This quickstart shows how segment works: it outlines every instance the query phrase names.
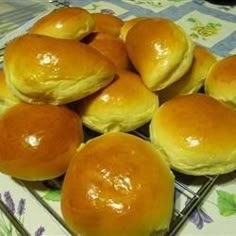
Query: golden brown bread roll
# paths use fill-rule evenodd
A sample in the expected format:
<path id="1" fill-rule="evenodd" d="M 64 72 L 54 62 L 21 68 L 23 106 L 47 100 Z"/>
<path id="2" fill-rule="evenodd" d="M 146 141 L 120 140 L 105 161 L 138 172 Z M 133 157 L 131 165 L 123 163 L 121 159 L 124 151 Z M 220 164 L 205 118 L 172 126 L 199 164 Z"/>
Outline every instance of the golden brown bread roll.
<path id="1" fill-rule="evenodd" d="M 129 71 L 124 70 L 118 72 L 113 82 L 103 89 L 83 99 L 78 103 L 77 110 L 82 118 L 84 125 L 91 129 L 101 133 L 119 131 L 125 132 L 133 130 L 143 125 L 151 120 L 153 114 L 159 103 L 158 96 L 146 88 L 143 84 L 140 77 L 136 74 Z"/>
<path id="2" fill-rule="evenodd" d="M 32 34 L 37 34 L 49 36 L 57 38 L 72 39 L 79 39 L 79 40 L 83 38 L 94 30 L 95 26 L 95 20 L 89 12 L 84 9 L 77 7 L 70 7 L 66 8 L 61 8 L 54 10 L 37 21 L 28 32 Z"/>
<path id="3" fill-rule="evenodd" d="M 9 109 L 11 107 L 21 102 L 21 101 L 12 94 L 9 90 L 7 86 L 4 73 L 2 69 L 0 69 L 0 116 L 5 113 L 5 111 Z"/>
<path id="4" fill-rule="evenodd" d="M 206 79 L 205 84 L 205 92 L 209 95 L 219 100 L 235 107 L 236 103 L 236 55 L 232 55 L 234 56 L 229 56 L 224 58 L 220 60 L 216 63 L 214 65 L 209 72 Z"/>
<path id="5" fill-rule="evenodd" d="M 154 91 L 158 91 L 165 88 L 182 77 L 190 67 L 192 62 L 194 45 L 190 38 L 180 27 L 170 20 L 162 18 L 156 18 L 154 19 L 149 19 L 141 21 L 135 24 L 129 31 L 126 38 L 126 44 L 129 57 L 134 66 L 141 76 L 145 85 L 150 89 Z"/>
<path id="6" fill-rule="evenodd" d="M 171 166 L 178 171 L 184 173 L 191 175 L 207 175 L 224 174 L 236 170 L 236 113 L 231 109 L 210 96 L 196 93 L 196 94 L 178 96 L 162 104 L 156 111 L 151 122 L 150 129 L 150 138 L 152 143 L 165 154 Z"/>
<path id="7" fill-rule="evenodd" d="M 95 33 L 93 37 L 89 39 L 88 45 L 94 48 L 113 62 L 113 63 L 117 68 L 118 69 L 128 69 L 131 65 L 131 63 L 128 56 L 125 43 L 120 39 L 115 36 L 109 34 L 103 33 Z"/>
<path id="8" fill-rule="evenodd" d="M 5 50 L 4 57 L 4 67 L 6 78 L 9 88 L 14 95 L 29 103 L 40 103 L 63 104 L 71 102 L 82 98 L 100 89 L 110 83 L 114 77 L 115 71 L 115 66 L 105 57 L 96 50 L 86 45 L 75 40 L 57 39 L 46 36 L 30 34 L 26 34 L 15 39 L 8 44 Z M 26 45 L 30 45 L 29 49 L 25 50 Z"/>
<path id="9" fill-rule="evenodd" d="M 123 22 L 120 18 L 119 18 L 113 15 L 101 13 L 92 13 L 91 15 L 94 17 L 95 21 L 95 32 L 99 32 L 111 34 L 117 37 L 119 37 L 121 26 L 122 28 Z"/>
<path id="10" fill-rule="evenodd" d="M 135 18 L 125 21 L 122 26 L 120 30 L 120 34 L 119 37 L 124 41 L 126 41 L 126 38 L 127 34 L 132 27 L 137 23 L 146 19 L 149 19 L 146 17 L 139 17 Z"/>
<path id="11" fill-rule="evenodd" d="M 130 134 L 122 133 L 107 133 L 91 140 L 82 147 L 70 164 L 63 183 L 61 205 L 64 218 L 66 222 L 76 234 L 91 236 L 125 236 L 148 235 L 155 230 L 163 233 L 169 226 L 173 209 L 174 177 L 167 164 L 157 151 L 150 143 Z"/>
<path id="12" fill-rule="evenodd" d="M 207 49 L 205 47 L 198 45 L 196 45 L 194 52 L 194 56 L 192 64 L 190 68 L 186 74 L 180 79 L 164 89 L 159 91 L 158 93 L 160 100 L 161 104 L 162 103 L 176 96 L 194 93 L 199 91 L 201 87 L 203 87 L 207 74 L 212 65 L 217 61 L 216 57 Z"/>
<path id="13" fill-rule="evenodd" d="M 72 157 L 75 155 L 76 151 L 82 140 L 83 136 L 83 132 L 80 117 L 74 112 L 67 108 L 45 104 L 40 105 L 26 104 L 21 103 L 9 109 L 0 120 L 0 171 L 8 175 L 21 179 L 32 181 L 44 180 L 54 178 L 64 174 Z"/>

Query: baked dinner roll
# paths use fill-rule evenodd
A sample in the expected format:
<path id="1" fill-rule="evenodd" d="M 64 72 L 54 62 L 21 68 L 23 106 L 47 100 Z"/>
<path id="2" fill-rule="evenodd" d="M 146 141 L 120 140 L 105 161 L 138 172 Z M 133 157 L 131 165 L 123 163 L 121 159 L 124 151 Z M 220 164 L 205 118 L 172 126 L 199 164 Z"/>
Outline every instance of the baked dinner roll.
<path id="1" fill-rule="evenodd" d="M 126 38 L 126 44 L 129 57 L 134 66 L 141 76 L 145 85 L 150 89 L 154 91 L 158 91 L 165 88 L 179 79 L 185 74 L 192 64 L 194 44 L 190 38 L 180 27 L 170 20 L 162 18 L 156 18 L 154 19 L 149 19 L 141 21 L 135 24 L 129 31 Z"/>
<path id="2" fill-rule="evenodd" d="M 21 101 L 12 94 L 9 90 L 6 84 L 5 76 L 3 71 L 4 70 L 0 69 L 0 116 L 5 113 L 6 109 L 7 110 L 11 107 L 21 102 Z"/>
<path id="3" fill-rule="evenodd" d="M 162 233 L 168 229 L 170 223 L 173 207 L 174 177 L 168 165 L 153 146 L 149 143 L 135 136 L 124 133 L 108 133 L 93 139 L 86 143 L 79 151 L 70 164 L 66 173 L 62 189 L 61 207 L 64 218 L 66 222 L 72 229 L 76 233 L 80 235 L 95 236 L 129 236 L 148 235 L 155 230 Z"/>
<path id="4" fill-rule="evenodd" d="M 151 122 L 150 129 L 150 138 L 152 143 L 165 154 L 171 166 L 178 171 L 190 175 L 214 175 L 227 173 L 236 170 L 236 113 L 226 105 L 207 95 L 194 93 L 196 94 L 178 96 L 162 104 L 156 111 Z"/>
<path id="5" fill-rule="evenodd" d="M 114 77 L 115 71 L 115 66 L 105 57 L 96 50 L 86 45 L 75 40 L 57 39 L 51 37 L 31 34 L 26 34 L 15 39 L 8 44 L 5 50 L 4 57 L 4 69 L 6 73 L 6 79 L 11 92 L 20 99 L 29 103 L 40 103 L 63 104 L 71 102 L 82 98 L 100 89 L 110 83 Z M 31 45 L 26 51 L 25 47 L 26 45 Z"/>
<path id="6" fill-rule="evenodd" d="M 32 27 L 29 31 L 29 33 L 49 36 L 57 38 L 72 39 L 79 39 L 79 40 L 83 38 L 90 33 L 95 29 L 95 20 L 89 12 L 84 9 L 77 7 L 69 7 L 67 8 L 59 8 L 54 10 L 37 21 Z"/>
<path id="7" fill-rule="evenodd" d="M 146 19 L 150 19 L 146 17 L 138 17 L 136 18 L 135 18 L 125 21 L 122 26 L 120 30 L 120 34 L 119 36 L 125 43 L 126 39 L 127 34 L 132 27 L 137 23 Z"/>
<path id="8" fill-rule="evenodd" d="M 91 13 L 95 20 L 95 32 L 99 32 L 111 34 L 115 36 L 119 37 L 120 31 L 121 28 L 124 22 L 119 18 L 116 16 L 110 14 L 96 13 Z"/>
<path id="9" fill-rule="evenodd" d="M 181 95 L 189 94 L 198 92 L 203 86 L 208 72 L 211 67 L 217 60 L 216 58 L 209 50 L 202 46 L 198 45 L 196 45 L 194 52 L 194 56 L 192 64 L 189 70 L 188 71 L 183 77 L 166 88 L 158 92 L 158 93 L 160 100 L 161 104 L 162 103 L 176 96 Z"/>
<path id="10" fill-rule="evenodd" d="M 83 132 L 80 117 L 74 112 L 67 108 L 45 104 L 37 105 L 21 103 L 9 109 L 0 120 L 0 171 L 6 174 L 20 179 L 32 181 L 44 180 L 54 178 L 64 174 L 72 157 L 75 155 L 76 151 L 82 140 L 83 136 Z"/>
<path id="11" fill-rule="evenodd" d="M 90 39 L 88 43 L 88 45 L 94 48 L 113 62 L 113 63 L 117 68 L 118 69 L 128 69 L 131 65 L 127 52 L 125 43 L 120 39 L 115 36 L 109 34 L 103 33 L 95 33 Z"/>
<path id="12" fill-rule="evenodd" d="M 224 58 L 220 60 L 216 63 L 214 65 L 209 72 L 206 79 L 205 84 L 205 92 L 209 95 L 221 101 L 234 106 L 235 108 L 236 102 L 236 55 L 232 55 L 234 56 L 229 56 Z"/>
<path id="13" fill-rule="evenodd" d="M 132 72 L 123 70 L 125 71 L 119 71 L 113 82 L 101 90 L 79 101 L 77 109 L 83 120 L 83 124 L 93 130 L 101 133 L 110 132 L 115 132 L 119 131 L 126 132 L 133 130 L 143 125 L 151 120 L 153 114 L 159 103 L 158 96 L 146 88 L 143 84 L 140 77 L 136 74 Z"/>

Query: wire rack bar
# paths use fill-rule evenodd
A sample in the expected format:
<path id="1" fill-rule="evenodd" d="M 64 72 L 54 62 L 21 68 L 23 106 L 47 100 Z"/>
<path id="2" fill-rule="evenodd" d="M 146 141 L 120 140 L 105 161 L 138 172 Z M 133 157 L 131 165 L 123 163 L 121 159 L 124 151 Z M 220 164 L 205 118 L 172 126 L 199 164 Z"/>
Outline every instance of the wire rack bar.
<path id="1" fill-rule="evenodd" d="M 0 197 L 0 209 L 6 217 L 13 225 L 17 231 L 18 231 L 19 235 L 26 236 L 30 236 L 30 234 L 25 228 L 22 224 L 14 215 L 10 210 L 4 203 L 1 199 Z"/>

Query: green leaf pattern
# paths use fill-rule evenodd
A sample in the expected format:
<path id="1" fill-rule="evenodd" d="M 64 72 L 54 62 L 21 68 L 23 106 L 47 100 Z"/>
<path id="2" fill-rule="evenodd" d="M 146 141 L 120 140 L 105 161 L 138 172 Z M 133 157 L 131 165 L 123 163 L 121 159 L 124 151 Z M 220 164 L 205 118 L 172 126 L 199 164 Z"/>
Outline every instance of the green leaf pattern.
<path id="1" fill-rule="evenodd" d="M 211 37 L 218 34 L 222 28 L 222 25 L 219 23 L 208 22 L 205 24 L 204 24 L 198 19 L 191 17 L 190 17 L 186 20 L 192 25 L 191 29 L 192 33 L 189 35 L 194 39 L 198 39 L 200 38 L 204 40 L 207 40 L 207 38 Z"/>
<path id="2" fill-rule="evenodd" d="M 60 201 L 61 197 L 61 190 L 57 189 L 51 189 L 47 191 L 43 197 L 45 200 L 54 201 Z"/>
<path id="3" fill-rule="evenodd" d="M 215 192 L 217 192 L 217 204 L 219 211 L 222 216 L 230 216 L 236 214 L 236 193 L 231 193 L 219 190 Z"/>

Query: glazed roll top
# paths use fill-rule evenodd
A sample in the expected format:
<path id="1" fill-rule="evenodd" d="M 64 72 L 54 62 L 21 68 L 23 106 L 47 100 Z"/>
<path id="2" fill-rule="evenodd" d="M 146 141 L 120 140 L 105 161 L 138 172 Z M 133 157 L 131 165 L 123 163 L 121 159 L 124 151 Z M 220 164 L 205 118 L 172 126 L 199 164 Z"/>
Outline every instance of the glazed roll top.
<path id="1" fill-rule="evenodd" d="M 205 90 L 207 94 L 219 100 L 231 105 L 236 106 L 236 98 L 235 94 L 236 88 L 236 55 L 232 55 L 234 56 L 229 56 L 224 58 L 220 60 L 212 67 L 207 76 L 205 83 Z"/>
<path id="2" fill-rule="evenodd" d="M 84 44 L 74 40 L 60 39 L 56 39 L 51 37 L 32 34 L 26 34 L 15 39 L 8 44 L 5 50 L 4 57 L 4 70 L 6 74 L 6 80 L 11 92 L 22 100 L 31 103 L 40 103 L 63 104 L 78 100 L 100 89 L 110 83 L 114 77 L 116 69 L 112 62 L 102 55 L 96 50 Z M 26 51 L 25 46 L 31 45 Z"/>
<path id="3" fill-rule="evenodd" d="M 180 27 L 170 20 L 162 18 L 156 18 L 154 19 L 149 19 L 138 22 L 130 29 L 126 37 L 126 43 L 128 54 L 135 68 L 140 74 L 145 85 L 150 89 L 154 91 L 158 91 L 165 88 L 179 79 L 185 74 L 192 64 L 194 44 L 190 38 Z"/>
<path id="4" fill-rule="evenodd" d="M 111 84 L 110 84 L 103 89 L 79 101 L 77 109 L 82 118 L 84 125 L 91 129 L 101 133 L 110 132 L 115 132 L 120 131 L 125 132 L 133 130 L 143 125 L 151 120 L 155 110 L 159 104 L 158 96 L 146 88 L 142 82 L 141 78 L 136 74 L 127 70 L 117 71 L 117 75 Z"/>
<path id="5" fill-rule="evenodd" d="M 77 7 L 70 7 L 66 8 L 60 8 L 55 10 L 44 16 L 40 19 L 33 25 L 29 31 L 29 33 L 33 34 L 37 34 L 49 36 L 57 38 L 72 39 L 76 39 L 80 40 L 93 31 L 95 27 L 95 21 L 93 17 L 89 12 L 84 9 Z"/>
<path id="6" fill-rule="evenodd" d="M 197 44 L 194 50 L 194 56 L 192 64 L 190 68 L 183 77 L 166 88 L 158 92 L 158 93 L 160 100 L 161 104 L 162 103 L 176 96 L 180 95 L 191 94 L 197 92 L 202 88 L 204 87 L 204 83 L 207 76 L 208 72 L 217 60 L 215 56 L 206 48 L 202 46 L 198 45 Z"/>
<path id="7" fill-rule="evenodd" d="M 173 207 L 174 177 L 168 165 L 153 146 L 149 143 L 135 136 L 124 133 L 108 133 L 100 136 L 91 140 L 79 149 L 77 154 L 70 164 L 63 183 L 61 204 L 63 216 L 66 222 L 73 230 L 77 234 L 91 236 L 95 235 L 102 236 L 106 235 L 111 236 L 150 235 L 154 230 L 162 233 L 168 230 L 172 214 Z"/>
<path id="8" fill-rule="evenodd" d="M 137 23 L 146 19 L 149 19 L 146 17 L 139 17 L 135 18 L 125 21 L 120 30 L 120 34 L 119 36 L 124 42 L 126 41 L 126 37 L 130 29 Z"/>
<path id="9" fill-rule="evenodd" d="M 110 14 L 98 13 L 92 13 L 93 18 L 94 16 L 95 22 L 95 28 L 94 32 L 108 33 L 109 34 L 119 37 L 120 31 L 123 24 L 123 21 L 119 18 L 115 16 Z"/>
<path id="10" fill-rule="evenodd" d="M 236 170 L 236 113 L 226 105 L 207 95 L 201 94 L 193 94 L 187 95 L 179 96 L 168 101 L 161 105 L 156 111 L 151 122 L 150 129 L 150 138 L 152 143 L 165 154 L 172 167 L 180 172 L 192 175 L 214 175 L 227 173 Z"/>
<path id="11" fill-rule="evenodd" d="M 30 181 L 36 181 L 50 179 L 57 177 L 65 173 L 72 158 L 76 153 L 76 151 L 83 139 L 82 123 L 80 117 L 74 112 L 65 107 L 55 106 L 47 104 L 37 105 L 21 103 L 9 109 L 5 113 L 0 119 L 0 172 L 4 173 L 17 178 Z"/>

